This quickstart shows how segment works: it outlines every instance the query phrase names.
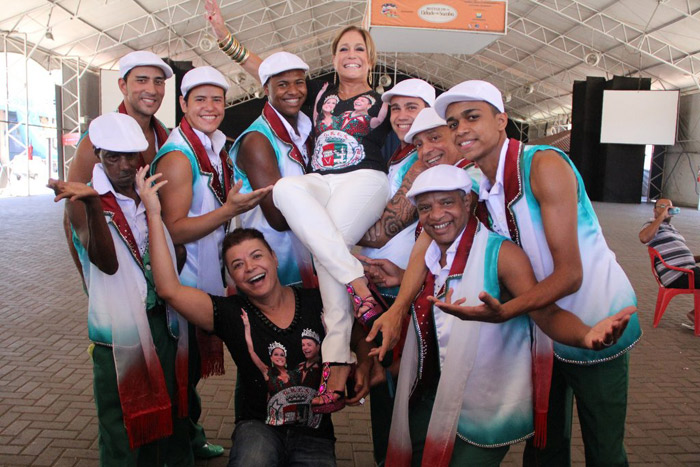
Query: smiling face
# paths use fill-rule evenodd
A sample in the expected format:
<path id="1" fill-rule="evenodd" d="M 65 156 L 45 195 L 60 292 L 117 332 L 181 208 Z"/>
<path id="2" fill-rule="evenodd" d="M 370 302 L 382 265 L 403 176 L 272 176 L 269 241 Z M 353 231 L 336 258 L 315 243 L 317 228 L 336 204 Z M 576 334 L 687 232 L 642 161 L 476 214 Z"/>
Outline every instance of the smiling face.
<path id="1" fill-rule="evenodd" d="M 307 89 L 305 77 L 305 72 L 302 70 L 289 70 L 270 77 L 264 87 L 267 96 L 271 105 L 285 117 L 296 118 L 300 109 L 306 98 L 307 94 Z"/>
<path id="2" fill-rule="evenodd" d="M 367 51 L 367 47 L 363 35 L 359 32 L 355 30 L 349 30 L 341 36 L 334 52 L 333 61 L 334 67 L 338 74 L 340 80 L 366 80 L 368 75 L 369 69 L 373 65 L 370 61 Z"/>
<path id="3" fill-rule="evenodd" d="M 279 283 L 277 273 L 278 262 L 274 253 L 267 248 L 263 242 L 257 239 L 246 239 L 224 251 L 224 257 L 230 275 L 239 291 L 254 299 L 258 299 L 267 296 Z"/>
<path id="4" fill-rule="evenodd" d="M 362 112 L 366 113 L 370 108 L 372 104 L 371 100 L 366 96 L 362 96 L 355 99 L 353 103 L 354 110 L 358 112 Z"/>
<path id="5" fill-rule="evenodd" d="M 124 97 L 125 104 L 130 115 L 137 114 L 146 117 L 152 117 L 158 110 L 162 102 L 165 92 L 165 74 L 160 68 L 151 66 L 139 66 L 130 70 L 126 76 L 126 79 L 120 78 L 118 82 L 119 87 Z"/>
<path id="6" fill-rule="evenodd" d="M 416 147 L 420 161 L 429 168 L 441 164 L 446 164 L 453 165 L 461 158 L 458 149 L 454 143 L 452 134 L 448 127 L 444 125 L 432 129 L 426 130 L 415 135 L 413 139 L 413 143 Z"/>
<path id="7" fill-rule="evenodd" d="M 316 360 L 319 355 L 320 349 L 320 345 L 312 339 L 306 338 L 302 338 L 302 351 L 304 355 L 307 360 Z"/>
<path id="8" fill-rule="evenodd" d="M 428 235 L 435 240 L 443 254 L 449 247 L 466 226 L 470 216 L 470 198 L 461 189 L 451 191 L 437 191 L 420 194 L 416 198 L 416 207 L 419 215 L 419 219 Z"/>
<path id="9" fill-rule="evenodd" d="M 270 359 L 272 364 L 279 369 L 284 368 L 286 364 L 286 355 L 283 349 L 276 347 L 272 352 Z"/>
<path id="10" fill-rule="evenodd" d="M 125 193 L 131 189 L 135 181 L 135 175 L 141 163 L 140 153 L 122 153 L 103 150 L 99 150 L 99 155 L 105 173 L 115 189 L 119 193 Z"/>
<path id="11" fill-rule="evenodd" d="M 450 104 L 446 110 L 447 127 L 451 130 L 453 138 L 461 156 L 471 161 L 478 163 L 485 158 L 495 158 L 496 162 L 500 154 L 500 149 L 506 138 L 505 130 L 508 119 L 506 113 L 501 113 L 485 101 L 464 101 Z"/>
<path id="12" fill-rule="evenodd" d="M 390 121 L 392 128 L 399 140 L 403 143 L 404 138 L 418 114 L 423 109 L 427 107 L 426 103 L 422 99 L 417 97 L 393 96 L 390 103 Z"/>
<path id="13" fill-rule="evenodd" d="M 335 108 L 339 100 L 337 96 L 333 95 L 327 97 L 324 101 L 322 106 L 322 110 L 326 113 L 331 114 Z"/>
<path id="14" fill-rule="evenodd" d="M 189 91 L 186 99 L 180 95 L 180 105 L 185 116 L 192 127 L 211 137 L 218 128 L 223 120 L 225 112 L 225 94 L 223 89 L 217 86 L 205 84 L 195 87 Z"/>

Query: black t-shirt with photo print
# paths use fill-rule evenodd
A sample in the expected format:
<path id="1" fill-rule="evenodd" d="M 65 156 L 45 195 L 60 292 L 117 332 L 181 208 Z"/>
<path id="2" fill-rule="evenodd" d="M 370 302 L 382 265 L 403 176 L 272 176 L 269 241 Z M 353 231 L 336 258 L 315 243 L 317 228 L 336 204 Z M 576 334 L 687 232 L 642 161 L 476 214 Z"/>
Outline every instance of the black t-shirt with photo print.
<path id="1" fill-rule="evenodd" d="M 262 312 L 243 296 L 237 295 L 226 297 L 211 296 L 214 310 L 214 332 L 226 345 L 238 369 L 240 400 L 236 421 L 254 419 L 260 420 L 272 426 L 293 426 L 315 436 L 334 439 L 333 427 L 329 415 L 314 414 L 310 407 L 311 399 L 317 394 L 320 381 L 320 371 L 307 370 L 320 368 L 320 344 L 325 334 L 321 319 L 322 303 L 317 289 L 293 288 L 296 302 L 295 316 L 287 328 L 280 328 L 266 318 Z M 241 310 L 245 310 L 248 316 L 254 353 L 266 370 L 266 375 L 255 362 L 248 348 Z M 302 337 L 318 341 L 318 352 L 313 361 L 307 361 L 302 350 Z"/>
<path id="2" fill-rule="evenodd" d="M 345 100 L 340 99 L 337 86 L 330 85 L 323 91 L 324 82 L 310 79 L 307 83 L 308 92 L 307 101 L 315 105 L 316 117 L 313 122 L 315 142 L 313 155 L 310 159 L 310 169 L 321 174 L 350 172 L 359 169 L 371 169 L 387 172 L 386 163 L 381 151 L 390 129 L 388 105 L 383 103 L 380 94 L 372 90 L 357 95 Z"/>

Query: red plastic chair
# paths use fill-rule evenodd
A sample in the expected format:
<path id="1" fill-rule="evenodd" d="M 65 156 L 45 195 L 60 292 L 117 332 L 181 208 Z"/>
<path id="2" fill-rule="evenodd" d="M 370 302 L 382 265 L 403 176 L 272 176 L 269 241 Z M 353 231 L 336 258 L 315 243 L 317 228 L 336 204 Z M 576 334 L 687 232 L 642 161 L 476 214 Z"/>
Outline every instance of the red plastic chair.
<path id="1" fill-rule="evenodd" d="M 694 332 L 695 336 L 700 336 L 700 289 L 695 289 L 694 271 L 669 265 L 664 261 L 658 251 L 651 247 L 647 248 L 650 256 L 652 272 L 659 286 L 659 289 L 653 323 L 653 328 L 657 327 L 663 314 L 672 298 L 680 294 L 694 294 Z M 689 288 L 685 289 L 667 288 L 660 281 L 655 268 L 655 260 L 658 259 L 666 268 L 682 272 L 688 275 Z"/>

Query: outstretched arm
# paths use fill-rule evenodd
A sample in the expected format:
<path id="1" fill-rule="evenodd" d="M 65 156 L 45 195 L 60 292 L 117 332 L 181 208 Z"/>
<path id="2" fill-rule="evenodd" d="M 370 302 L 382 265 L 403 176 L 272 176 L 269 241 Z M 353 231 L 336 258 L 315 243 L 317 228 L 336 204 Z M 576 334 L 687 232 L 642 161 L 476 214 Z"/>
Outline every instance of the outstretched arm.
<path id="1" fill-rule="evenodd" d="M 83 183 L 75 182 L 66 182 L 58 180 L 50 179 L 47 186 L 53 189 L 56 196 L 54 202 L 66 199 L 66 211 L 68 219 L 75 229 L 80 241 L 87 251 L 90 261 L 106 274 L 114 274 L 118 269 L 118 262 L 112 237 L 105 219 L 99 195 L 93 188 Z"/>
<path id="2" fill-rule="evenodd" d="M 136 177 L 136 183 L 142 202 L 146 208 L 149 231 L 149 244 L 151 265 L 157 293 L 162 298 L 188 320 L 197 326 L 209 332 L 214 330 L 213 305 L 209 295 L 198 289 L 182 285 L 176 273 L 168 247 L 163 222 L 161 216 L 161 206 L 157 193 L 160 188 L 167 184 L 166 180 L 158 181 L 161 177 L 160 173 L 144 179 L 148 171 L 148 165 L 138 170 Z"/>
<path id="3" fill-rule="evenodd" d="M 229 31 L 222 16 L 217 0 L 206 0 L 205 2 L 206 18 L 212 27 L 219 42 L 223 41 L 228 37 Z M 246 61 L 240 64 L 243 69 L 257 80 L 259 81 L 258 69 L 262 61 L 260 57 L 251 51 L 250 54 Z"/>
<path id="4" fill-rule="evenodd" d="M 404 176 L 401 186 L 387 204 L 380 219 L 370 228 L 357 245 L 368 247 L 377 248 L 381 248 L 392 238 L 416 220 L 417 220 L 417 212 L 415 208 L 406 197 L 406 194 L 411 187 L 416 177 L 427 168 L 419 161 L 416 161 Z"/>
<path id="5" fill-rule="evenodd" d="M 192 198 L 192 170 L 186 156 L 177 150 L 167 154 L 159 161 L 157 169 L 168 183 L 162 187 L 161 196 L 163 218 L 175 244 L 183 244 L 192 242 L 204 237 L 221 226 L 237 215 L 254 207 L 272 190 L 271 186 L 245 194 L 239 194 L 241 185 L 240 181 L 230 189 L 225 203 L 220 207 L 200 216 L 192 217 L 188 216 Z"/>
<path id="6" fill-rule="evenodd" d="M 379 127 L 385 119 L 388 113 L 389 108 L 387 103 L 384 102 L 381 107 L 379 112 L 377 116 L 370 119 L 370 127 L 373 129 Z"/>
<path id="7" fill-rule="evenodd" d="M 269 379 L 269 370 L 268 366 L 264 364 L 255 351 L 253 344 L 249 320 L 248 316 L 245 310 L 241 309 L 241 318 L 243 322 L 244 326 L 244 333 L 247 346 L 250 356 L 253 362 L 256 366 L 261 372 L 267 382 Z"/>
<path id="8" fill-rule="evenodd" d="M 394 348 L 400 338 L 403 320 L 410 309 L 412 303 L 424 283 L 427 272 L 427 268 L 425 264 L 425 253 L 432 240 L 423 230 L 417 240 L 412 251 L 407 268 L 404 274 L 400 289 L 395 301 L 389 309 L 375 321 L 370 332 L 367 337 L 368 342 L 372 340 L 382 331 L 382 347 L 372 349 L 369 355 L 377 355 L 380 361 L 384 359 L 386 353 Z"/>
<path id="9" fill-rule="evenodd" d="M 613 316 L 602 320 L 593 327 L 587 326 L 574 314 L 560 308 L 555 304 L 551 304 L 540 310 L 532 310 L 529 317 L 551 338 L 566 345 L 598 350 L 611 345 L 617 341 L 626 327 L 630 317 L 637 309 L 632 308 L 625 309 Z M 498 262 L 499 279 L 509 292 L 516 297 L 536 287 L 536 280 L 528 258 L 522 250 L 511 242 L 503 242 L 500 250 Z M 465 307 L 460 305 L 466 300 L 462 298 L 451 303 L 453 290 L 450 290 L 443 302 L 430 298 L 440 309 L 461 319 L 472 319 L 490 322 L 503 322 L 522 313 L 511 313 L 497 300 L 483 291 L 479 297 L 485 304 L 475 307 Z"/>

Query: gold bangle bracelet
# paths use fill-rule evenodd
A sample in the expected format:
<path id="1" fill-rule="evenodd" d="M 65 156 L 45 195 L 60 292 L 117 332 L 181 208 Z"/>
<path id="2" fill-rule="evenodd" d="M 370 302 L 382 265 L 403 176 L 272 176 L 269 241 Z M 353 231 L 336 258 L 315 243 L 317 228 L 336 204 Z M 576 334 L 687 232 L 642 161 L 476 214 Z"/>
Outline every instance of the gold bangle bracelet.
<path id="1" fill-rule="evenodd" d="M 238 62 L 241 65 L 243 65 L 248 59 L 250 55 L 250 52 L 246 49 L 244 57 Z"/>
<path id="2" fill-rule="evenodd" d="M 225 38 L 219 41 L 218 42 L 219 47 L 223 49 L 225 44 L 230 41 L 233 37 L 230 32 L 231 31 L 227 31 L 227 34 Z"/>

